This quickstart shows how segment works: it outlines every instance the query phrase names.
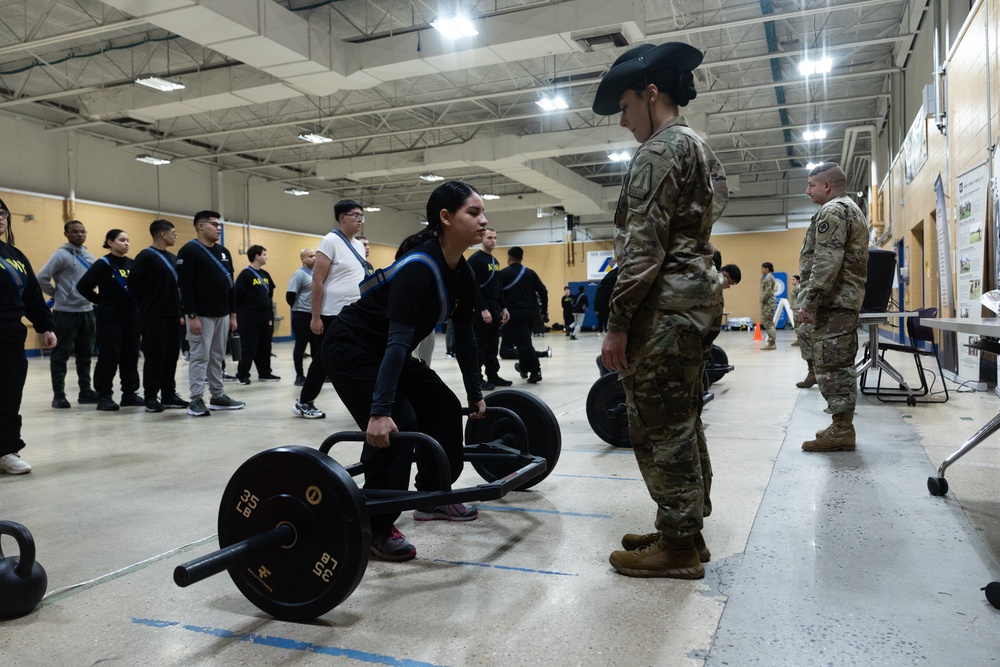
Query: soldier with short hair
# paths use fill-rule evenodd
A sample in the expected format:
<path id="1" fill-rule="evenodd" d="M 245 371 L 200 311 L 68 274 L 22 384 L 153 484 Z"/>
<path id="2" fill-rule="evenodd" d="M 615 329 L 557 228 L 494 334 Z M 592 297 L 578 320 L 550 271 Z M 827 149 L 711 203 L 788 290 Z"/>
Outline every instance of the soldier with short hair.
<path id="1" fill-rule="evenodd" d="M 817 433 L 817 439 L 803 442 L 802 450 L 823 452 L 856 450 L 856 434 L 853 425 L 857 394 L 855 363 L 858 347 L 857 325 L 865 293 L 868 253 L 868 226 L 863 212 L 846 194 L 846 175 L 838 163 L 826 162 L 810 171 L 806 193 L 820 208 L 814 215 L 805 236 L 800 256 L 801 293 L 798 315 L 803 324 L 812 326 L 809 343 L 802 342 L 801 353 L 811 367 L 833 419 L 831 426 Z"/>
<path id="2" fill-rule="evenodd" d="M 774 320 L 776 306 L 775 295 L 777 288 L 777 283 L 773 276 L 774 268 L 772 262 L 764 262 L 761 266 L 761 285 L 760 292 L 761 324 L 767 333 L 767 343 L 760 349 L 767 350 L 776 350 L 776 331 Z"/>
<path id="3" fill-rule="evenodd" d="M 641 473 L 656 507 L 655 533 L 624 535 L 621 551 L 612 552 L 609 561 L 619 573 L 639 577 L 702 578 L 710 554 L 701 533 L 705 516 L 710 515 L 711 466 L 700 413 L 703 402 L 705 359 L 722 324 L 722 288 L 709 237 L 729 198 L 722 165 L 702 138 L 690 128 L 678 110 L 696 96 L 692 72 L 702 61 L 703 53 L 684 43 L 634 47 L 618 58 L 598 89 L 593 111 L 602 115 L 621 114 L 621 122 L 641 144 L 629 165 L 615 215 L 615 255 L 620 272 L 611 296 L 608 331 L 602 346 L 601 361 L 608 370 L 619 371 L 627 395 L 629 434 Z"/>

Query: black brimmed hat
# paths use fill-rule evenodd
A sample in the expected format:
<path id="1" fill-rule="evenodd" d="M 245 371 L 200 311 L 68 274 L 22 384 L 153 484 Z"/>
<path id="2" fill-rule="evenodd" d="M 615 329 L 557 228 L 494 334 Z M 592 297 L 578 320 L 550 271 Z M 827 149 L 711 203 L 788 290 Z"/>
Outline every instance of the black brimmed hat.
<path id="1" fill-rule="evenodd" d="M 625 90 L 648 75 L 665 71 L 692 71 L 700 65 L 704 55 L 697 49 L 687 44 L 678 42 L 669 42 L 657 46 L 645 44 L 629 50 L 617 58 L 604 78 L 599 84 L 592 110 L 599 115 L 612 115 L 620 112 L 619 99 Z"/>

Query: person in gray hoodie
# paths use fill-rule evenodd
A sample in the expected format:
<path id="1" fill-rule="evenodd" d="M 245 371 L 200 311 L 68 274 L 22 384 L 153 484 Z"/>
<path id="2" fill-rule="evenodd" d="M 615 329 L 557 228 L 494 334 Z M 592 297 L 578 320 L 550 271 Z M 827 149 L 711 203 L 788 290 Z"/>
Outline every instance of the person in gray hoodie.
<path id="1" fill-rule="evenodd" d="M 37 274 L 38 281 L 43 293 L 54 298 L 53 313 L 56 337 L 58 342 L 51 355 L 50 367 L 53 392 L 52 408 L 71 408 L 65 392 L 65 381 L 68 360 L 71 354 L 75 355 L 79 389 L 78 402 L 82 404 L 95 404 L 98 396 L 91 386 L 91 358 L 95 344 L 95 316 L 92 304 L 77 291 L 77 283 L 95 261 L 94 256 L 83 246 L 87 233 L 82 221 L 72 220 L 64 224 L 64 234 L 68 242 L 60 246 Z"/>

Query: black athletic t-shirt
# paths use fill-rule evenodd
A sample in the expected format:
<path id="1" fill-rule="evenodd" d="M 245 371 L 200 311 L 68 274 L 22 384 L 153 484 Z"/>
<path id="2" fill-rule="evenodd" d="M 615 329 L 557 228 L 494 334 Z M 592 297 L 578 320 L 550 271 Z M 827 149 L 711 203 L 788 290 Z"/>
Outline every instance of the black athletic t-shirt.
<path id="1" fill-rule="evenodd" d="M 356 302 L 345 307 L 332 325 L 330 338 L 357 347 L 383 359 L 373 401 L 372 414 L 389 414 L 402 363 L 423 339 L 435 330 L 441 310 L 437 282 L 430 268 L 421 262 L 411 262 L 400 269 L 389 282 L 366 293 Z M 476 289 L 473 273 L 463 257 L 453 270 L 446 263 L 438 239 L 431 239 L 414 248 L 412 252 L 422 252 L 430 256 L 439 267 L 447 297 L 446 308 L 456 332 L 455 348 L 469 400 L 480 400 L 478 357 L 472 326 L 472 318 Z M 405 354 L 402 360 L 390 354 L 390 330 L 396 333 L 408 331 L 412 334 L 405 343 Z M 351 365 L 351 359 L 339 359 L 334 362 L 342 367 Z M 399 338 L 393 337 L 393 343 L 398 344 Z"/>
<path id="2" fill-rule="evenodd" d="M 77 283 L 77 291 L 89 301 L 102 307 L 124 315 L 138 314 L 135 300 L 119 281 L 119 277 L 126 285 L 134 262 L 130 257 L 117 257 L 110 253 L 96 260 Z"/>
<path id="3" fill-rule="evenodd" d="M 480 289 L 482 301 L 476 308 L 481 311 L 492 305 L 497 305 L 501 309 L 506 308 L 499 273 L 501 269 L 499 262 L 491 255 L 479 249 L 467 260 L 473 271 Z"/>

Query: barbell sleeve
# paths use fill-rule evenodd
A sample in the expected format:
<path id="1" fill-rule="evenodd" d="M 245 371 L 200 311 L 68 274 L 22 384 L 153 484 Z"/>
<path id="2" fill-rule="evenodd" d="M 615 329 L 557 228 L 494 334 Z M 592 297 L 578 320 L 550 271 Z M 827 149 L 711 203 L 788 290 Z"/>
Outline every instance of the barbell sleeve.
<path id="1" fill-rule="evenodd" d="M 243 563 L 256 556 L 278 547 L 290 545 L 296 538 L 295 528 L 286 522 L 276 527 L 247 539 L 178 566 L 174 570 L 174 582 L 181 587 L 185 587 Z"/>

